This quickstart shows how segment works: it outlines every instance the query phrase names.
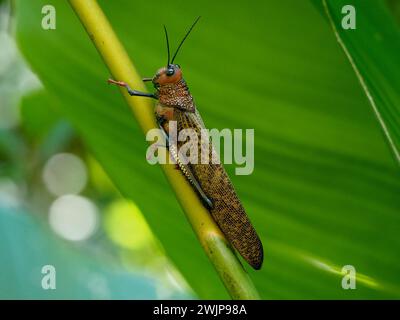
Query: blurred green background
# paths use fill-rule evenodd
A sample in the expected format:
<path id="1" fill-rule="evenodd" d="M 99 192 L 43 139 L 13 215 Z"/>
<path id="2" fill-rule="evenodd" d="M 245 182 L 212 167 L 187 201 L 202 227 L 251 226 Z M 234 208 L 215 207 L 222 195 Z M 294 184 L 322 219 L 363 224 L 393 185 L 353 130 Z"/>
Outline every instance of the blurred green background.
<path id="1" fill-rule="evenodd" d="M 245 266 L 263 299 L 379 299 L 400 297 L 400 196 L 399 168 L 396 159 L 400 113 L 399 82 L 399 2 L 378 0 L 359 1 L 330 1 L 326 8 L 318 1 L 298 0 L 238 1 L 98 1 L 142 76 L 151 76 L 166 62 L 166 48 L 162 25 L 167 24 L 172 48 L 176 47 L 188 26 L 199 14 L 203 17 L 177 57 L 207 128 L 255 128 L 255 170 L 251 176 L 235 176 L 233 165 L 227 169 L 244 205 L 264 244 L 265 262 L 260 272 Z M 118 91 L 105 83 L 110 75 L 66 0 L 1 1 L 0 73 L 0 298 L 174 299 L 185 298 L 229 298 L 227 293 L 199 244 L 158 166 L 150 166 L 145 160 L 146 142 L 136 122 Z M 365 82 L 393 142 L 391 146 L 352 67 L 335 38 L 326 9 L 331 15 L 341 37 Z M 340 30 L 341 7 L 352 3 L 357 10 L 357 30 Z M 50 264 L 57 269 L 57 289 L 43 291 L 41 267 Z M 344 290 L 341 285 L 343 265 L 353 265 L 357 272 L 357 290 Z M 56 6 L 56 30 L 43 30 L 41 9 L 46 4 Z"/>

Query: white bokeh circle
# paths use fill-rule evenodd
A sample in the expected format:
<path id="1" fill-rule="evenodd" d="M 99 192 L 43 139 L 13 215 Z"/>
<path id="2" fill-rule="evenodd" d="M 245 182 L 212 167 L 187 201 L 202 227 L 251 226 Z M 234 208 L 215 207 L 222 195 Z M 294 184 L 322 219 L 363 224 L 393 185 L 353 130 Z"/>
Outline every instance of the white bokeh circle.
<path id="1" fill-rule="evenodd" d="M 51 205 L 49 215 L 49 222 L 52 229 L 60 236 L 68 240 L 75 241 L 80 241 L 85 240 L 95 233 L 98 225 L 98 211 L 95 205 L 89 199 L 76 195 L 65 195 L 56 199 Z"/>
<path id="2" fill-rule="evenodd" d="M 53 156 L 47 161 L 43 170 L 43 180 L 48 190 L 53 194 L 57 196 L 68 194 L 78 194 L 83 190 L 87 182 L 87 173 L 86 166 L 80 158 L 70 153 L 60 153 Z"/>

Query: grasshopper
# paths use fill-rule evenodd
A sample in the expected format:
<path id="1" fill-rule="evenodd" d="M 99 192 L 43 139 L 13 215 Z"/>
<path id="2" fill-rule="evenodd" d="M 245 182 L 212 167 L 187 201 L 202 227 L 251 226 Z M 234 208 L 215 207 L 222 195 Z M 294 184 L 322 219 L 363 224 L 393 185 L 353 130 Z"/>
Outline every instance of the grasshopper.
<path id="1" fill-rule="evenodd" d="M 175 160 L 179 168 L 193 187 L 208 210 L 228 240 L 247 262 L 256 270 L 260 269 L 263 261 L 263 249 L 262 244 L 244 209 L 228 176 L 222 164 L 217 161 L 211 161 L 207 164 L 200 163 L 196 164 L 188 163 L 181 158 L 185 155 L 181 155 L 178 151 L 183 142 L 177 142 L 177 144 L 169 147 L 171 155 Z M 215 160 L 217 156 L 211 142 L 204 147 L 201 142 L 201 131 L 205 126 L 193 98 L 183 77 L 181 67 L 173 62 L 182 45 L 200 18 L 198 17 L 184 36 L 171 60 L 170 55 L 168 35 L 166 27 L 164 25 L 168 54 L 167 66 L 160 68 L 153 78 L 144 78 L 143 81 L 151 81 L 156 89 L 156 93 L 146 93 L 131 89 L 125 82 L 108 79 L 109 83 L 125 87 L 130 95 L 135 96 L 149 97 L 158 100 L 155 110 L 156 120 L 168 142 L 169 132 L 169 121 L 176 121 L 178 131 L 189 128 L 194 129 L 198 137 L 198 145 L 193 147 L 198 148 L 198 154 L 208 152 L 210 160 Z"/>

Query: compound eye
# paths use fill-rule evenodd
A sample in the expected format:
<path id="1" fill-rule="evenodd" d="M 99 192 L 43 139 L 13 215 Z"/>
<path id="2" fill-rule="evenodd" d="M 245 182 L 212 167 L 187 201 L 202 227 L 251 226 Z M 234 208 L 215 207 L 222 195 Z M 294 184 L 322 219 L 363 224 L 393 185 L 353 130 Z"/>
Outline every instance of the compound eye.
<path id="1" fill-rule="evenodd" d="M 175 72 L 176 71 L 172 68 L 168 68 L 166 72 L 167 76 L 172 76 Z"/>

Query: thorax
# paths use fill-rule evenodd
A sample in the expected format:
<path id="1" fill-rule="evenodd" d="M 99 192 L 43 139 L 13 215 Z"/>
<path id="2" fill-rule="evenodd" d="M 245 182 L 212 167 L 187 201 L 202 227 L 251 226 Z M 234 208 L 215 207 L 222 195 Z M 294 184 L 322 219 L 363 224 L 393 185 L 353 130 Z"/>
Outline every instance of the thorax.
<path id="1" fill-rule="evenodd" d="M 195 107 L 192 95 L 191 95 L 184 79 L 182 79 L 175 83 L 171 83 L 163 85 L 157 87 L 157 91 L 158 99 L 160 107 L 159 111 L 164 112 L 171 113 L 171 111 L 166 109 L 177 108 L 183 111 L 188 112 L 195 112 Z"/>

